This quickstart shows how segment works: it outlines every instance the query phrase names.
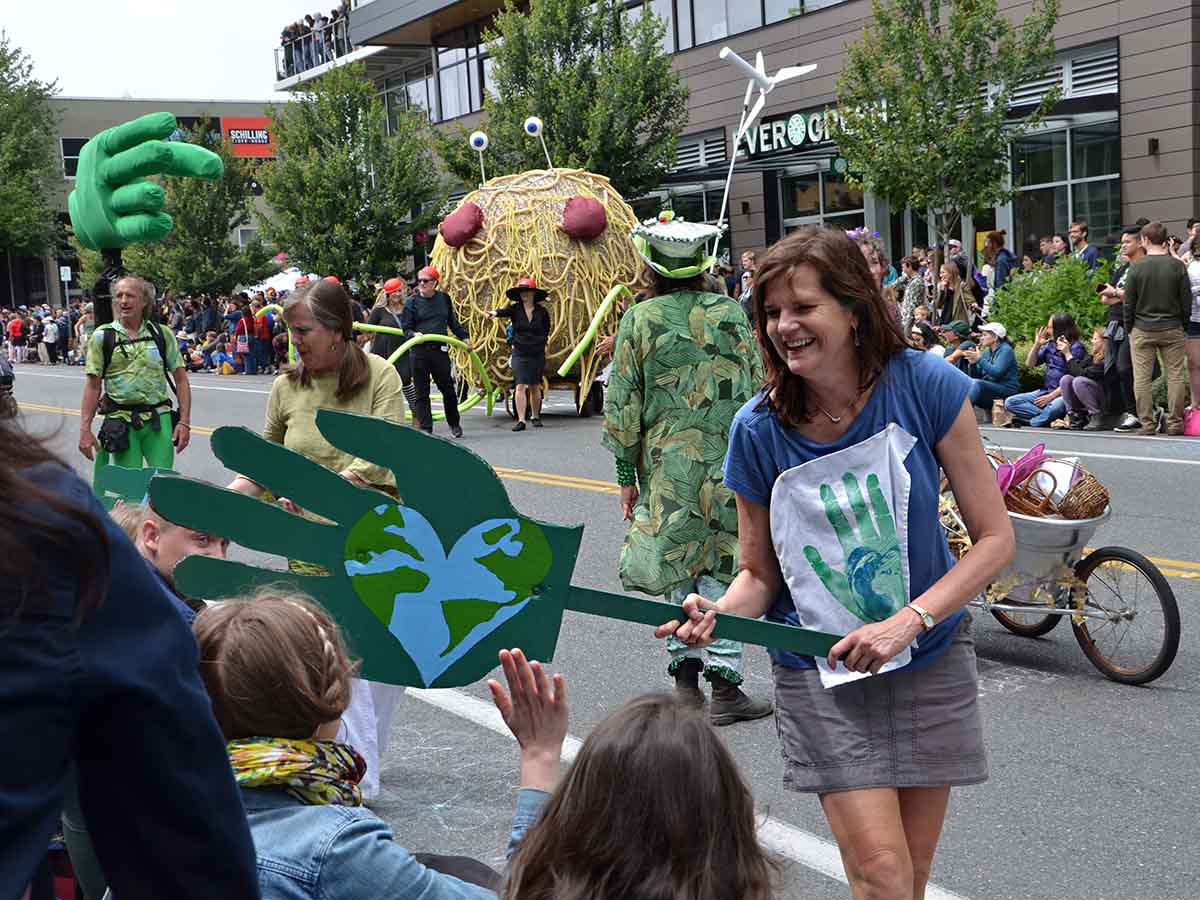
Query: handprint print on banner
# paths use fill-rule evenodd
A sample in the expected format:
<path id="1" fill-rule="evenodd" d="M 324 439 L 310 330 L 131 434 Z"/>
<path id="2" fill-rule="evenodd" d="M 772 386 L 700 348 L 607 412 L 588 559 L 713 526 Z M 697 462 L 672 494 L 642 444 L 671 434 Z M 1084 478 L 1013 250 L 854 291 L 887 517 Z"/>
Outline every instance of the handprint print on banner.
<path id="1" fill-rule="evenodd" d="M 317 416 L 318 428 L 333 445 L 393 470 L 404 493 L 402 502 L 374 490 L 359 488 L 337 474 L 243 428 L 220 428 L 210 440 L 214 452 L 228 467 L 288 498 L 320 519 L 302 517 L 260 500 L 178 476 L 153 479 L 150 492 L 155 509 L 173 522 L 224 536 L 245 547 L 318 565 L 329 575 L 307 575 L 200 557 L 186 559 L 175 572 L 183 593 L 204 600 L 245 594 L 262 585 L 284 583 L 317 599 L 345 629 L 352 651 L 362 659 L 362 676 L 370 680 L 423 687 L 461 686 L 479 680 L 494 668 L 498 650 L 519 645 L 533 658 L 548 660 L 553 655 L 582 529 L 535 522 L 518 514 L 489 466 L 467 448 L 371 417 L 322 409 Z M 414 472 L 437 473 L 437 477 L 412 477 Z"/>
<path id="2" fill-rule="evenodd" d="M 847 472 L 841 480 L 856 524 L 852 526 L 843 509 L 841 500 L 829 484 L 820 484 L 820 495 L 828 522 L 833 528 L 845 561 L 844 572 L 833 569 L 815 546 L 804 547 L 805 557 L 828 591 L 843 607 L 864 622 L 882 621 L 896 612 L 908 602 L 901 551 L 893 514 L 881 490 L 878 476 L 873 473 L 867 476 L 866 485 L 871 507 L 869 512 L 856 475 Z"/>

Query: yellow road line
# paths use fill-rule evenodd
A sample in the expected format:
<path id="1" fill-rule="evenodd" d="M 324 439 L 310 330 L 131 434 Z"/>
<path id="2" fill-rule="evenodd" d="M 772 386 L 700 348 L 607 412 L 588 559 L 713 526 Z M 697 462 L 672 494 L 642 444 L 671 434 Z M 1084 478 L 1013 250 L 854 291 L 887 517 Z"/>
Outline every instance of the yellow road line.
<path id="1" fill-rule="evenodd" d="M 492 467 L 501 478 L 556 487 L 619 495 L 619 486 L 613 482 L 574 476 L 549 473 L 510 467 Z M 1165 576 L 1187 579 L 1200 579 L 1200 562 L 1184 561 L 1164 558 L 1148 557 L 1161 571 Z M 66 415 L 79 416 L 80 410 L 57 406 L 20 401 L 22 409 Z M 193 424 L 192 433 L 209 436 L 215 429 Z M 1094 548 L 1085 548 L 1089 551 Z"/>

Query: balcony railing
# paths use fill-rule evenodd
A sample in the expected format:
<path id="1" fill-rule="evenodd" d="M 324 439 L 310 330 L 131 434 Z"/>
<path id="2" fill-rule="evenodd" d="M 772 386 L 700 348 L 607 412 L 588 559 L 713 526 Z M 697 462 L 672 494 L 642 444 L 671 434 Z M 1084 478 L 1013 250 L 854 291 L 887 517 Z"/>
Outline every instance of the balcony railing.
<path id="1" fill-rule="evenodd" d="M 347 20 L 344 16 L 331 22 L 322 28 L 309 30 L 289 40 L 282 39 L 281 46 L 275 49 L 275 64 L 278 80 L 283 81 L 330 62 L 349 53 L 354 49 L 349 42 L 347 32 Z"/>

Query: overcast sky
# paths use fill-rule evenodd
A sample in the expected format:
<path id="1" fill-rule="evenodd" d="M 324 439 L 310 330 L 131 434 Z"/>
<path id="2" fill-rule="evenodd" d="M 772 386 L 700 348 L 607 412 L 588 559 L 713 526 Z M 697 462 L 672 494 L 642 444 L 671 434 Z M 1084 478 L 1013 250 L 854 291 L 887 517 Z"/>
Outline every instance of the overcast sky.
<path id="1" fill-rule="evenodd" d="M 321 7 L 327 15 L 335 0 L 66 0 L 3 0 L 0 28 L 33 59 L 38 78 L 57 81 L 62 96 L 251 100 L 284 99 L 274 93 L 274 53 L 283 26 Z"/>

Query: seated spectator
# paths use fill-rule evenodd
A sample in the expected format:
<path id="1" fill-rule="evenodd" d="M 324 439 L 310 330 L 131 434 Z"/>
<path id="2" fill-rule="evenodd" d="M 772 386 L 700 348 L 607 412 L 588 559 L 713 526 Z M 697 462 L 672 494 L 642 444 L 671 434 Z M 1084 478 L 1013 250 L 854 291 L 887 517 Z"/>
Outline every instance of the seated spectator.
<path id="1" fill-rule="evenodd" d="M 1016 357 L 1005 328 L 1002 324 L 993 322 L 982 325 L 979 330 L 979 345 L 962 352 L 970 364 L 968 373 L 972 378 L 970 397 L 972 404 L 990 413 L 994 400 L 1008 398 L 1019 391 L 1019 378 Z"/>
<path id="2" fill-rule="evenodd" d="M 941 348 L 941 343 L 934 328 L 924 321 L 918 321 L 913 323 L 910 329 L 910 344 L 915 349 L 923 351 L 931 351 L 934 347 Z"/>
<path id="3" fill-rule="evenodd" d="M 1045 365 L 1044 387 L 1036 391 L 1014 394 L 1006 399 L 1005 406 L 1013 415 L 1015 425 L 1030 425 L 1034 427 L 1048 427 L 1051 422 L 1064 416 L 1066 412 L 1066 404 L 1062 398 L 1059 384 L 1070 360 L 1083 361 L 1087 356 L 1087 351 L 1081 340 L 1077 325 L 1070 313 L 1063 312 L 1052 315 L 1046 326 L 1039 330 L 1037 337 L 1027 356 L 1026 363 L 1030 368 L 1040 365 Z M 1057 340 L 1065 336 L 1067 353 L 1060 351 Z"/>
<path id="4" fill-rule="evenodd" d="M 970 364 L 965 354 L 966 350 L 974 349 L 976 342 L 970 339 L 971 332 L 967 324 L 960 320 L 955 320 L 942 327 L 939 332 L 946 345 L 946 352 L 945 359 L 967 373 Z"/>
<path id="5" fill-rule="evenodd" d="M 220 335 L 215 350 L 212 354 L 212 360 L 218 374 L 225 375 L 236 374 L 242 371 L 241 361 L 232 351 L 232 347 L 228 335 Z"/>
<path id="6" fill-rule="evenodd" d="M 913 315 L 912 313 L 913 322 L 924 322 L 928 323 L 930 318 L 930 312 L 929 307 L 923 304 L 919 304 L 913 308 Z"/>
<path id="7" fill-rule="evenodd" d="M 206 333 L 203 343 L 199 346 L 199 351 L 201 355 L 201 371 L 211 371 L 215 366 L 213 359 L 213 355 L 218 348 L 219 338 L 217 332 L 211 330 Z"/>
<path id="8" fill-rule="evenodd" d="M 0 770 L 4 815 L 0 817 L 0 897 L 20 898 L 42 864 L 62 806 L 67 772 L 76 767 L 83 811 L 94 828 L 99 858 L 118 898 L 257 898 L 253 845 L 210 706 L 194 667 L 195 643 L 160 584 L 89 488 L 41 443 L 8 420 L 0 419 L 0 568 L 0 682 L 5 688 L 5 713 L 0 719 L 6 764 Z M 31 565 L 30 560 L 54 560 L 53 566 Z"/>
<path id="9" fill-rule="evenodd" d="M 1074 430 L 1104 431 L 1102 410 L 1105 394 L 1105 339 L 1103 326 L 1093 330 L 1091 356 L 1081 360 L 1071 359 L 1067 361 L 1067 372 L 1062 377 L 1059 384 L 1068 413 L 1070 428 Z M 1060 353 L 1066 354 L 1069 350 L 1066 336 L 1060 336 L 1056 341 Z"/>
<path id="10" fill-rule="evenodd" d="M 175 586 L 174 571 L 181 559 L 193 555 L 225 559 L 229 540 L 171 523 L 146 506 L 118 502 L 111 512 L 111 518 L 129 538 L 174 602 L 175 607 L 187 625 L 193 624 L 197 612 L 204 608 L 204 602 L 183 597 Z M 107 887 L 107 881 L 95 852 L 80 806 L 76 781 L 72 775 L 66 788 L 62 818 L 64 840 L 75 875 L 87 897 L 102 897 Z"/>
<path id="11" fill-rule="evenodd" d="M 194 627 L 200 650 L 200 671 L 225 738 L 234 775 L 240 787 L 257 853 L 260 886 L 265 897 L 322 897 L 331 900 L 373 900 L 378 897 L 422 898 L 426 900 L 494 900 L 499 875 L 476 863 L 474 884 L 438 870 L 396 843 L 390 826 L 364 807 L 360 785 L 366 763 L 352 747 L 336 740 L 344 713 L 350 702 L 356 665 L 349 658 L 337 626 L 320 607 L 301 596 L 263 591 L 249 600 L 231 600 L 203 611 Z M 500 653 L 511 695 L 491 681 L 492 696 L 521 747 L 521 786 L 509 844 L 511 853 L 538 815 L 558 779 L 560 753 L 567 729 L 567 708 L 561 675 L 548 678 L 538 662 L 528 663 L 519 651 Z M 452 868 L 443 857 L 425 859 L 442 868 Z M 455 860 L 459 873 L 469 867 Z"/>
<path id="12" fill-rule="evenodd" d="M 492 699 L 521 747 L 521 784 L 508 847 L 510 873 L 501 895 L 507 898 L 574 896 L 600 900 L 641 895 L 713 899 L 768 900 L 773 866 L 757 842 L 754 801 L 729 752 L 703 717 L 666 694 L 644 696 L 628 703 L 596 726 L 558 787 L 560 753 L 568 726 L 564 684 L 516 650 L 499 653 L 509 692 L 490 680 Z M 331 900 L 420 897 L 424 900 L 495 900 L 499 875 L 470 860 L 414 854 L 398 845 L 389 826 L 361 805 L 362 760 L 350 747 L 335 740 L 355 669 L 335 625 L 320 607 L 299 596 L 263 591 L 251 600 L 233 600 L 205 610 L 195 622 L 202 672 L 242 795 L 256 846 L 260 881 L 264 897 L 321 897 Z M 645 803 L 649 796 L 675 797 L 679 802 Z M 722 872 L 719 887 L 705 875 Z M 648 881 L 653 889 L 635 890 Z"/>

